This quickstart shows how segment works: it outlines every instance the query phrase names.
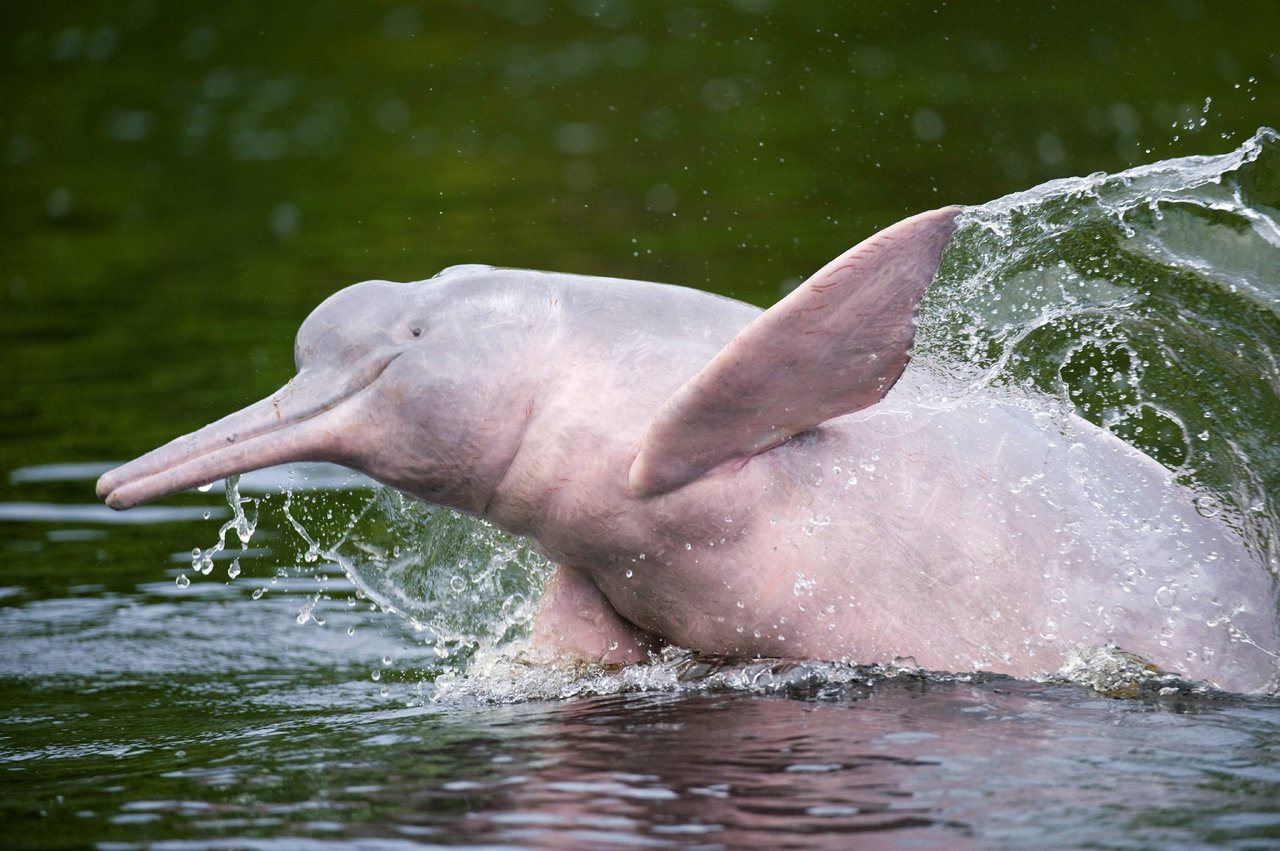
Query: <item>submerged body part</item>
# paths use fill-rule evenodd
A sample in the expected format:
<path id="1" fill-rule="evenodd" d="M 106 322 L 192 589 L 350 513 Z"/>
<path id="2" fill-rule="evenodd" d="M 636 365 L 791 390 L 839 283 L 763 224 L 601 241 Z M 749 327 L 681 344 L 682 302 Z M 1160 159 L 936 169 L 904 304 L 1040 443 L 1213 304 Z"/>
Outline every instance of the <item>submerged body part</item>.
<path id="1" fill-rule="evenodd" d="M 313 312 L 297 334 L 298 376 L 269 398 L 105 474 L 97 491 L 114 508 L 125 508 L 235 473 L 296 460 L 343 463 L 423 500 L 484 516 L 509 532 L 530 536 L 559 567 L 544 595 L 534 641 L 573 658 L 636 662 L 661 641 L 715 654 L 891 663 L 902 659 L 935 670 L 989 670 L 1023 677 L 1051 673 L 1088 647 L 1113 644 L 1177 674 L 1235 691 L 1275 690 L 1280 642 L 1273 576 L 1232 529 L 1197 512 L 1192 493 L 1165 468 L 1110 434 L 1069 414 L 1049 412 L 1012 393 L 955 394 L 925 368 L 907 370 L 917 306 L 956 227 L 957 208 L 942 208 L 899 222 L 838 257 L 768 311 L 694 290 L 646 282 L 468 266 L 416 283 L 365 282 L 338 292 Z"/>

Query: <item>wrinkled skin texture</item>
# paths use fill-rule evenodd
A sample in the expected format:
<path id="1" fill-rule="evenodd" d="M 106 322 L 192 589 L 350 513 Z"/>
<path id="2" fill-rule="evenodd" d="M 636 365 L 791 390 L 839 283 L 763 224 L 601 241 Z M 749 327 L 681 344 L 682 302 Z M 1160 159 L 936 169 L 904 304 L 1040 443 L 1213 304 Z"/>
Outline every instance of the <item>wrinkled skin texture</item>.
<path id="1" fill-rule="evenodd" d="M 124 508 L 231 474 L 287 461 L 322 460 L 345 464 L 424 500 L 484 516 L 508 531 L 532 537 L 559 566 L 544 595 L 534 643 L 562 657 L 638 661 L 663 640 L 709 653 L 890 663 L 900 657 L 937 670 L 991 670 L 1023 677 L 1052 673 L 1079 649 L 1111 642 L 1176 673 L 1239 692 L 1274 689 L 1279 642 L 1273 577 L 1230 530 L 1196 512 L 1189 493 L 1155 462 L 1094 426 L 1013 397 L 958 395 L 921 367 L 905 372 L 917 301 L 934 274 L 958 212 L 953 208 L 915 216 L 849 250 L 768 311 L 692 290 L 643 282 L 462 266 L 415 284 L 365 282 L 334 294 L 304 322 L 297 339 L 298 376 L 275 395 L 102 476 L 98 492 L 113 507 Z"/>

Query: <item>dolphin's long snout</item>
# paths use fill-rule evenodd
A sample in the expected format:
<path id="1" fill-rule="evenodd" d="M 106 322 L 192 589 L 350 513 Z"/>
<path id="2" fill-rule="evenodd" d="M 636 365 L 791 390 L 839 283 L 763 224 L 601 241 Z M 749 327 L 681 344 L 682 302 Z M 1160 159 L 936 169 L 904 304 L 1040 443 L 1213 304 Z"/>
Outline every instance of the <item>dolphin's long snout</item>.
<path id="1" fill-rule="evenodd" d="M 271 420 L 279 414 L 272 398 L 268 398 L 190 434 L 186 435 L 106 473 L 97 481 L 96 492 L 111 508 L 121 510 L 240 473 L 293 460 L 315 441 L 306 439 L 306 419 L 301 425 L 280 419 L 272 428 Z"/>
<path id="2" fill-rule="evenodd" d="M 122 510 L 230 476 L 283 463 L 308 460 L 335 460 L 335 450 L 344 425 L 343 403 L 370 383 L 367 375 L 361 380 L 341 382 L 335 392 L 331 374 L 301 374 L 270 396 L 187 435 L 178 438 L 101 476 L 96 485 L 97 496 L 113 509 Z M 374 380 L 385 363 L 372 372 Z"/>

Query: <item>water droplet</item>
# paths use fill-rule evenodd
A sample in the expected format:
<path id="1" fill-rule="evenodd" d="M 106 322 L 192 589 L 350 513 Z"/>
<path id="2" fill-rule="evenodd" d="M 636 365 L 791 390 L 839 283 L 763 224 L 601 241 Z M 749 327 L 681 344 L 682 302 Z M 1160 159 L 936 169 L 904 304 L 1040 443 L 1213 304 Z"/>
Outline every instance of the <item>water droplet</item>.
<path id="1" fill-rule="evenodd" d="M 261 598 L 265 594 L 267 589 L 265 587 L 261 587 L 254 590 L 252 594 L 252 599 L 256 600 Z"/>
<path id="2" fill-rule="evenodd" d="M 228 567 L 228 575 L 230 579 L 235 579 L 241 574 L 241 567 L 238 558 L 235 558 Z"/>
<path id="3" fill-rule="evenodd" d="M 1163 586 L 1155 593 L 1155 602 L 1163 608 L 1167 608 L 1173 605 L 1176 597 L 1176 589 L 1168 586 Z"/>
<path id="4" fill-rule="evenodd" d="M 206 493 L 210 491 L 213 487 L 214 483 L 211 482 L 206 484 L 198 486 L 197 490 L 202 493 Z"/>
<path id="5" fill-rule="evenodd" d="M 456 575 L 450 578 L 450 588 L 456 593 L 463 593 L 466 589 L 466 581 L 461 575 Z"/>
<path id="6" fill-rule="evenodd" d="M 631 569 L 627 569 L 625 572 L 625 577 L 629 579 L 633 577 L 634 573 Z"/>
<path id="7" fill-rule="evenodd" d="M 175 584 L 180 588 L 184 589 L 189 587 L 191 583 L 190 578 L 185 574 L 180 574 L 176 577 Z"/>
<path id="8" fill-rule="evenodd" d="M 371 674 L 371 678 L 374 682 L 381 680 L 382 673 L 380 670 L 374 670 Z"/>
<path id="9" fill-rule="evenodd" d="M 355 626 L 349 626 L 346 631 L 347 636 L 353 636 L 355 632 Z"/>

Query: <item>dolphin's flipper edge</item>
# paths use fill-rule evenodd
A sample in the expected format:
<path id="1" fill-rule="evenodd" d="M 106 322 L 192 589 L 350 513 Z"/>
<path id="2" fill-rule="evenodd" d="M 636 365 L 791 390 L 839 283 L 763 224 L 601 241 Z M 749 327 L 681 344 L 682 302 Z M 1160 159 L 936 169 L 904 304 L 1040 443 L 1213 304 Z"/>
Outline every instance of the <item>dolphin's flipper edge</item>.
<path id="1" fill-rule="evenodd" d="M 915 215 L 883 230 L 831 261 L 778 303 L 756 318 L 664 404 L 651 423 L 629 472 L 630 485 L 639 495 L 654 495 L 678 489 L 729 459 L 759 454 L 828 419 L 867 407 L 881 400 L 906 367 L 915 331 L 914 317 L 921 296 L 932 281 L 955 227 L 960 207 L 948 207 Z"/>

